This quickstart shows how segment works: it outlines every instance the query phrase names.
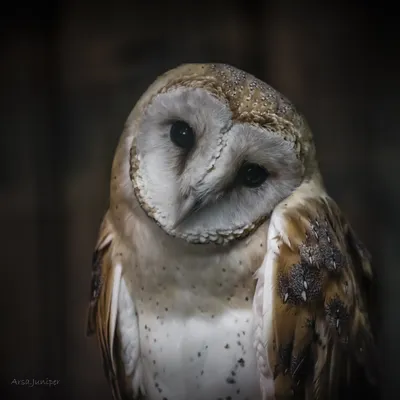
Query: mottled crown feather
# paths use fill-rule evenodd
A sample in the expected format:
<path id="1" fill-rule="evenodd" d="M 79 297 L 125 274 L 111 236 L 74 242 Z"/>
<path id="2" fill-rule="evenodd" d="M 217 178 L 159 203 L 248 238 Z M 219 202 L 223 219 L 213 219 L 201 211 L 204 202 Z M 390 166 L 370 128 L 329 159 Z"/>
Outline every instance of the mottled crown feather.
<path id="1" fill-rule="evenodd" d="M 232 119 L 236 122 L 244 122 L 264 127 L 275 132 L 293 144 L 298 156 L 304 164 L 306 170 L 313 170 L 315 153 L 312 134 L 304 117 L 289 100 L 272 87 L 254 76 L 235 67 L 224 64 L 184 64 L 161 75 L 149 88 L 139 102 L 141 110 L 148 105 L 157 94 L 163 93 L 176 87 L 184 87 L 201 88 L 208 91 L 220 100 L 228 104 L 232 112 Z"/>

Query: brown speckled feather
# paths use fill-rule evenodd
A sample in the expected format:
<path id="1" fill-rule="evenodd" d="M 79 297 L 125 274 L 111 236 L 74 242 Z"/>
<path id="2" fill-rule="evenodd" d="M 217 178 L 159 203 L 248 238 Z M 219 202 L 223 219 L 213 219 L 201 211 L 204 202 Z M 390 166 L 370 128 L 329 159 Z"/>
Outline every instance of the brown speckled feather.
<path id="1" fill-rule="evenodd" d="M 367 307 L 368 286 L 372 278 L 372 272 L 368 253 L 358 240 L 337 206 L 328 196 L 301 202 L 296 206 L 284 208 L 282 212 L 281 233 L 276 236 L 277 250 L 274 263 L 273 326 L 268 344 L 268 353 L 269 363 L 274 377 L 275 395 L 277 399 L 290 397 L 310 399 L 329 399 L 342 398 L 341 389 L 348 383 L 353 384 L 358 369 L 363 369 L 367 378 L 372 382 L 376 379 L 375 373 L 377 369 L 373 336 L 371 329 Z"/>
<path id="2" fill-rule="evenodd" d="M 124 400 L 124 380 L 118 370 L 117 352 L 118 346 L 118 342 L 116 337 L 114 338 L 115 321 L 112 321 L 111 310 L 113 291 L 113 276 L 115 267 L 112 262 L 111 258 L 113 245 L 113 228 L 109 220 L 108 214 L 106 214 L 100 228 L 98 241 L 93 255 L 92 266 L 91 296 L 90 300 L 87 323 L 87 335 L 89 336 L 96 333 L 102 354 L 104 371 L 107 378 L 110 383 L 114 400 Z"/>

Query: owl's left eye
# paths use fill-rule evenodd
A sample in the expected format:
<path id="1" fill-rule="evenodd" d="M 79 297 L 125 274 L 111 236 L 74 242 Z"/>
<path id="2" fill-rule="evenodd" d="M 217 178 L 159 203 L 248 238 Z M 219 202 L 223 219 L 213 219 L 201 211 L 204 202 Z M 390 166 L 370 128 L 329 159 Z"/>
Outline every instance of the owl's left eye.
<path id="1" fill-rule="evenodd" d="M 195 142 L 195 135 L 192 128 L 184 121 L 174 121 L 171 126 L 170 131 L 170 138 L 173 143 L 177 146 L 186 150 L 190 150 L 193 146 Z"/>
<path id="2" fill-rule="evenodd" d="M 262 185 L 267 179 L 269 174 L 267 170 L 263 167 L 257 164 L 245 162 L 239 170 L 237 177 L 240 183 L 244 186 L 254 188 Z"/>

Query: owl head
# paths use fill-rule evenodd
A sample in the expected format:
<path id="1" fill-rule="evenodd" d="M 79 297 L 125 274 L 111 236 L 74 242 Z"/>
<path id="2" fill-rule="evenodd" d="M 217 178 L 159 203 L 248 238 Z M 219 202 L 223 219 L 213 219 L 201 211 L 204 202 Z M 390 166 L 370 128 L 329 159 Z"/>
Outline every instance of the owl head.
<path id="1" fill-rule="evenodd" d="M 225 244 L 244 237 L 252 232 L 270 216 L 275 207 L 289 196 L 306 180 L 310 180 L 318 173 L 312 136 L 304 118 L 297 112 L 292 104 L 273 88 L 251 75 L 233 67 L 221 64 L 187 64 L 167 72 L 156 80 L 142 96 L 129 117 L 115 156 L 113 168 L 114 185 L 111 191 L 111 204 L 117 195 L 133 213 L 138 206 L 168 234 L 191 243 L 208 243 Z"/>

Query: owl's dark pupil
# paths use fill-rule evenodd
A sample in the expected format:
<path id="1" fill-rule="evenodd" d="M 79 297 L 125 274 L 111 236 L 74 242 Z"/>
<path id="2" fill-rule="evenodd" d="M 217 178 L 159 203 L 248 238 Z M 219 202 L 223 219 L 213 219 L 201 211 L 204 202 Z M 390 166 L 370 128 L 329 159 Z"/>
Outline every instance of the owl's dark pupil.
<path id="1" fill-rule="evenodd" d="M 244 186 L 251 187 L 257 187 L 264 183 L 267 178 L 269 174 L 267 170 L 261 166 L 257 164 L 251 163 L 244 163 L 240 169 L 238 175 L 241 182 Z"/>
<path id="2" fill-rule="evenodd" d="M 189 150 L 193 147 L 195 140 L 195 135 L 192 128 L 184 121 L 174 121 L 171 126 L 170 131 L 170 138 L 173 143 L 177 146 L 184 149 Z"/>

